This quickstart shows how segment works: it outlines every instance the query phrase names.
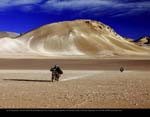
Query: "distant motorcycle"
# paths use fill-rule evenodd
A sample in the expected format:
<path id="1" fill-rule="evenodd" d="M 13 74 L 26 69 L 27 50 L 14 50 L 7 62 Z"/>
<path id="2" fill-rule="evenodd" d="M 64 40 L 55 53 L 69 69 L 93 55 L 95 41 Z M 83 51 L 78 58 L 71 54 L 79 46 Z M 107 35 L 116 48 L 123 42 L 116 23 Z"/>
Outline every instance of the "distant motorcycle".
<path id="1" fill-rule="evenodd" d="M 124 68 L 122 66 L 120 69 L 120 72 L 124 72 Z"/>

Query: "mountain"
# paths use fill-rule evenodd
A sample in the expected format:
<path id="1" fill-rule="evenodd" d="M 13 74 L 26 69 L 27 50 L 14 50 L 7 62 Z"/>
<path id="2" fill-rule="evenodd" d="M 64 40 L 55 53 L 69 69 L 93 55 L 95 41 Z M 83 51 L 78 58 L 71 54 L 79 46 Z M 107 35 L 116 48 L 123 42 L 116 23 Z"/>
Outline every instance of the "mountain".
<path id="1" fill-rule="evenodd" d="M 18 38 L 23 41 L 27 44 L 30 49 L 36 52 L 44 53 L 47 55 L 87 55 L 110 56 L 121 55 L 148 54 L 147 51 L 149 50 L 140 47 L 134 44 L 129 42 L 119 35 L 111 28 L 103 23 L 91 20 L 77 20 L 73 21 L 68 21 L 50 24 L 41 27 L 25 34 Z"/>
<path id="2" fill-rule="evenodd" d="M 149 45 L 150 43 L 150 37 L 143 37 L 135 41 L 135 43 L 141 46 L 144 45 Z"/>
<path id="3" fill-rule="evenodd" d="M 45 25 L 34 30 L 21 35 L 14 39 L 8 38 L 4 38 L 0 39 L 0 52 L 7 53 L 13 53 L 23 54 L 25 53 L 30 55 L 34 54 L 44 56 L 90 56 L 94 57 L 99 56 L 97 57 L 112 56 L 119 56 L 140 55 L 150 55 L 150 52 L 148 48 L 144 48 L 137 45 L 128 41 L 115 32 L 112 28 L 100 22 L 95 21 L 91 20 L 76 20 L 74 21 L 69 21 L 61 22 L 50 24 Z"/>
<path id="4" fill-rule="evenodd" d="M 20 34 L 13 32 L 0 32 L 0 38 L 8 37 L 13 38 L 15 38 L 20 35 Z"/>

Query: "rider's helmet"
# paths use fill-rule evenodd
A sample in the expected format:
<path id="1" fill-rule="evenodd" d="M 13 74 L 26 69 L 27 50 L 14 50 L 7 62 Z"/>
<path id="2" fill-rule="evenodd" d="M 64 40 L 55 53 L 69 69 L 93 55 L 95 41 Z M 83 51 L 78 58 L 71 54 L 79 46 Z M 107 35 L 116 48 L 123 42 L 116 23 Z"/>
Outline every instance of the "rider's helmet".
<path id="1" fill-rule="evenodd" d="M 60 66 L 56 64 L 55 67 L 56 68 Z"/>

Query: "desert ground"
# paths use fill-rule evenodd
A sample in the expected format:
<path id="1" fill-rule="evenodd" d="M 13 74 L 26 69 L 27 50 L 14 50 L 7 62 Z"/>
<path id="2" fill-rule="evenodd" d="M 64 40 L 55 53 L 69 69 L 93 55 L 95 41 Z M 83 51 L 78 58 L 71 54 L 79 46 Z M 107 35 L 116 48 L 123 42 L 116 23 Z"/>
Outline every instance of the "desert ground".
<path id="1" fill-rule="evenodd" d="M 0 108 L 101 108 L 150 108 L 150 59 L 0 59 Z M 62 68 L 64 72 L 59 82 L 51 82 L 49 67 L 55 64 L 59 64 Z M 119 70 L 122 65 L 125 69 L 124 73 L 119 71 Z"/>

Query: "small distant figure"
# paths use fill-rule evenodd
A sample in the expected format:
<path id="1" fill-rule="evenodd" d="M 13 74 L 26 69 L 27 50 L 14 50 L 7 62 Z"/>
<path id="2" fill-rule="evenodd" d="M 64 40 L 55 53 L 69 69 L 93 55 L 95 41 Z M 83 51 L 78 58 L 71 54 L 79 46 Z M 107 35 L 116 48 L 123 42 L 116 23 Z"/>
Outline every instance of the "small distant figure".
<path id="1" fill-rule="evenodd" d="M 59 81 L 59 79 L 61 75 L 62 73 L 63 75 L 63 72 L 60 67 L 59 65 L 54 65 L 54 66 L 50 68 L 50 70 L 52 73 L 51 79 L 53 83 L 54 80 Z"/>
<path id="2" fill-rule="evenodd" d="M 122 67 L 120 67 L 120 72 L 124 72 L 124 68 Z"/>

